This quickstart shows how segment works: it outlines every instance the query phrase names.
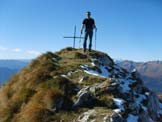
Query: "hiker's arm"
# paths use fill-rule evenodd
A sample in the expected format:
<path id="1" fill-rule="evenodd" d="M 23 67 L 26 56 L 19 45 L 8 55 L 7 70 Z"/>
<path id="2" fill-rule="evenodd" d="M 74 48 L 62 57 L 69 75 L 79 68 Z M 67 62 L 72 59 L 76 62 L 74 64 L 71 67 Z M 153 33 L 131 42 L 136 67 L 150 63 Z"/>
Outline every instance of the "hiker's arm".
<path id="1" fill-rule="evenodd" d="M 95 24 L 94 23 L 93 27 L 96 31 L 97 29 L 97 28 Z"/>

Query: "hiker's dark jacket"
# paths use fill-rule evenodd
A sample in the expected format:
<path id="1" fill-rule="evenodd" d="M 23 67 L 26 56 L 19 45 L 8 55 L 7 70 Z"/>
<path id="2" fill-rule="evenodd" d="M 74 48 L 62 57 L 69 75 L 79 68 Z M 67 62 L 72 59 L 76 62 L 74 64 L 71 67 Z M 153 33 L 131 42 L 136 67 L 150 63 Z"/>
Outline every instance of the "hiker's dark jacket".
<path id="1" fill-rule="evenodd" d="M 87 19 L 89 18 L 85 18 L 83 21 L 83 23 L 85 26 L 85 31 L 88 30 L 93 30 L 95 23 L 94 19 L 93 18 Z"/>

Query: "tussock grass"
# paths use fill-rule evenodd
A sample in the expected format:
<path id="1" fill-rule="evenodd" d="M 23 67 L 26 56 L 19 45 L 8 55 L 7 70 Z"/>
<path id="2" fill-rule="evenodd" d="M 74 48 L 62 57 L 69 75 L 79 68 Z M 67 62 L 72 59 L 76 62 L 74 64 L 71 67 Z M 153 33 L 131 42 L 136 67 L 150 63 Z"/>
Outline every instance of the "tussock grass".
<path id="1" fill-rule="evenodd" d="M 10 122 L 12 119 L 14 115 L 13 112 L 14 114 L 14 108 L 12 106 L 8 105 L 9 106 L 3 107 L 1 105 L 0 114 L 0 122 Z"/>
<path id="2" fill-rule="evenodd" d="M 53 88 L 60 89 L 65 95 L 69 95 L 73 94 L 73 93 L 72 89 L 76 88 L 75 84 L 68 79 L 64 77 L 60 76 L 57 77 L 53 79 L 47 80 L 47 81 L 40 84 L 39 89 L 48 90 L 46 89 Z"/>
<path id="3" fill-rule="evenodd" d="M 64 121 L 67 122 L 71 121 L 77 117 L 82 112 L 77 110 L 71 112 L 71 108 L 73 104 L 72 99 L 76 96 L 77 92 L 73 89 L 78 89 L 78 85 L 81 88 L 87 85 L 104 82 L 105 80 L 104 78 L 100 78 L 95 76 L 91 76 L 83 72 L 83 69 L 81 69 L 80 65 L 83 64 L 91 65 L 91 60 L 92 56 L 99 55 L 98 52 L 93 51 L 87 56 L 83 55 L 82 50 L 79 50 L 68 47 L 56 53 L 50 52 L 43 54 L 37 58 L 33 60 L 30 64 L 15 75 L 6 83 L 0 91 L 0 122 L 57 122 L 63 119 L 64 117 Z M 105 102 L 108 107 L 114 106 L 111 100 L 111 96 L 104 96 L 101 95 L 97 97 L 101 102 Z M 81 85 L 77 82 L 83 77 L 87 77 Z M 60 75 L 66 75 L 71 71 L 76 72 L 66 77 L 69 77 L 67 78 Z M 54 112 L 58 109 L 57 113 Z"/>
<path id="4" fill-rule="evenodd" d="M 15 119 L 14 117 L 13 122 L 52 122 L 49 120 L 51 120 L 50 118 L 52 114 L 50 111 L 40 104 L 32 103 L 33 104 L 29 104 L 28 107 L 27 105 L 23 112 L 15 116 Z"/>

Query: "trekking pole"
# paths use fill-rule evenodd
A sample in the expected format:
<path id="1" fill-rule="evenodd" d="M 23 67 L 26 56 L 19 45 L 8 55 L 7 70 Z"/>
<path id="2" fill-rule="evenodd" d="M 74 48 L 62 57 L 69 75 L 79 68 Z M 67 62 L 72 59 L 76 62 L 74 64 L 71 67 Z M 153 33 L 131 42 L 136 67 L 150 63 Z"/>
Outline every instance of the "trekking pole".
<path id="1" fill-rule="evenodd" d="M 97 35 L 97 29 L 95 29 L 95 49 L 96 51 L 96 47 Z"/>

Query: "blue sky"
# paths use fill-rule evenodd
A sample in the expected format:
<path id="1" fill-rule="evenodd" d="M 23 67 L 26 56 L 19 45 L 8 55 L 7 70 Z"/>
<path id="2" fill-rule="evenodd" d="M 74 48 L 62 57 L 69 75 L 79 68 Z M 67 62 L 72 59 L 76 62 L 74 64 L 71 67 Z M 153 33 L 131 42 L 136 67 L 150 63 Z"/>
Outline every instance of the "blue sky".
<path id="1" fill-rule="evenodd" d="M 69 35 L 73 34 L 74 25 L 78 26 L 77 27 L 77 35 L 80 35 L 80 29 L 82 21 L 85 17 L 85 11 L 91 11 L 92 15 L 95 19 L 98 30 L 97 35 L 97 50 L 103 51 L 109 54 L 113 58 L 122 59 L 126 59 L 138 61 L 162 60 L 162 46 L 161 48 L 162 40 L 162 0 L 0 0 L 0 59 L 27 59 L 34 58 L 43 53 L 47 51 L 57 51 L 63 48 L 68 46 L 72 46 L 73 41 L 69 39 L 64 39 L 63 36 Z M 78 48 L 79 39 L 76 43 Z"/>

